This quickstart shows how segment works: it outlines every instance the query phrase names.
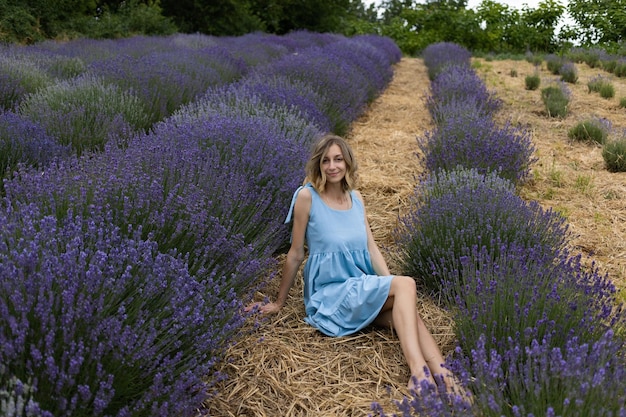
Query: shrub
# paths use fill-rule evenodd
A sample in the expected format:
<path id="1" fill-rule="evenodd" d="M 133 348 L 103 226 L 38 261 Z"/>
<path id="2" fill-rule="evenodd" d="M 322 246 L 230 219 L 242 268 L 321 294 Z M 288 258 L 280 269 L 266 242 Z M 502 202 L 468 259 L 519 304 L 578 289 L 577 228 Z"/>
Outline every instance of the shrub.
<path id="1" fill-rule="evenodd" d="M 616 75 L 618 77 L 626 77 L 626 59 L 623 58 L 625 57 L 619 57 L 613 61 L 612 73 Z"/>
<path id="2" fill-rule="evenodd" d="M 332 120 L 332 131 L 340 135 L 345 134 L 351 122 L 362 112 L 368 101 L 369 81 L 355 65 L 337 58 L 323 48 L 315 47 L 306 50 L 306 53 L 296 54 L 290 54 L 258 70 L 258 74 L 264 77 L 278 76 L 309 84 L 319 96 L 324 98 L 322 111 Z"/>
<path id="3" fill-rule="evenodd" d="M 541 97 L 549 117 L 556 117 L 563 118 L 567 116 L 570 97 L 570 91 L 562 82 L 558 82 L 541 89 Z"/>
<path id="4" fill-rule="evenodd" d="M 232 82 L 243 76 L 249 70 L 243 60 L 234 57 L 232 53 L 220 46 L 202 49 L 180 48 L 167 51 L 155 51 L 136 57 L 121 54 L 111 59 L 98 61 L 90 65 L 91 72 L 103 78 L 106 82 L 114 84 L 127 91 L 133 91 L 143 102 L 150 116 L 148 126 L 170 115 L 182 105 L 194 100 L 204 94 L 208 88 Z"/>
<path id="5" fill-rule="evenodd" d="M 17 169 L 18 164 L 23 164 L 40 167 L 44 166 L 57 157 L 69 156 L 71 150 L 67 147 L 62 146 L 49 136 L 42 127 L 11 112 L 0 112 L 0 195 L 3 188 L 2 179 L 6 176 L 10 176 L 12 170 Z"/>
<path id="6" fill-rule="evenodd" d="M 51 165 L 43 174 L 27 171 L 5 184 L 7 202 L 13 206 L 29 202 L 36 203 L 44 213 L 63 219 L 69 211 L 85 216 L 105 210 L 111 211 L 111 221 L 124 233 L 130 224 L 141 230 L 142 238 L 157 242 L 161 251 L 167 253 L 171 251 L 188 256 L 189 269 L 194 275 L 203 269 L 206 274 L 223 273 L 228 277 L 228 287 L 244 297 L 271 262 L 269 255 L 288 239 L 288 232 L 277 212 L 286 210 L 285 203 L 301 181 L 298 174 L 306 157 L 306 146 L 295 144 L 262 121 L 241 121 L 223 117 L 189 126 L 162 125 L 155 133 L 136 138 L 126 150 L 111 147 L 103 153 L 79 160 Z"/>
<path id="7" fill-rule="evenodd" d="M 539 74 L 536 73 L 532 75 L 527 75 L 525 78 L 525 88 L 528 90 L 535 90 L 539 87 L 541 80 Z"/>
<path id="8" fill-rule="evenodd" d="M 608 119 L 595 118 L 583 121 L 581 121 L 568 130 L 568 138 L 582 141 L 588 141 L 600 144 L 606 143 L 607 137 L 611 130 L 611 124 Z"/>
<path id="9" fill-rule="evenodd" d="M 556 55 L 552 54 L 549 54 L 545 56 L 546 65 L 548 70 L 554 75 L 556 75 L 560 74 L 560 71 L 563 65 L 566 61 L 562 58 Z"/>
<path id="10" fill-rule="evenodd" d="M 493 116 L 493 109 L 488 107 L 487 103 L 473 96 L 470 96 L 462 100 L 452 100 L 440 102 L 436 100 L 428 100 L 428 108 L 433 121 L 438 126 L 442 126 L 448 123 L 449 119 L 455 117 L 469 120 L 473 118 L 489 117 Z"/>
<path id="11" fill-rule="evenodd" d="M 622 108 L 626 108 L 626 97 L 621 97 L 619 102 L 619 106 Z"/>
<path id="12" fill-rule="evenodd" d="M 480 107 L 486 114 L 494 114 L 502 107 L 502 101 L 493 93 L 488 91 L 484 83 L 470 67 L 455 65 L 451 65 L 442 69 L 437 76 L 431 83 L 431 93 L 427 98 L 426 105 L 431 115 L 437 112 L 440 107 L 445 106 L 455 101 L 469 101 L 473 103 L 482 103 Z"/>
<path id="13" fill-rule="evenodd" d="M 510 338 L 523 345 L 528 345 L 534 340 L 549 340 L 553 347 L 564 347 L 571 338 L 575 337 L 582 342 L 592 342 L 599 339 L 609 328 L 626 324 L 626 317 L 618 306 L 615 286 L 606 276 L 602 276 L 595 267 L 589 268 L 583 265 L 580 257 L 571 257 L 565 252 L 555 255 L 541 247 L 531 248 L 513 243 L 499 247 L 496 257 L 493 250 L 477 246 L 466 256 L 459 258 L 447 274 L 443 290 L 445 301 L 455 313 L 455 333 L 464 352 L 470 352 L 484 335 L 487 350 L 504 351 Z"/>
<path id="14" fill-rule="evenodd" d="M 493 172 L 515 184 L 522 183 L 529 174 L 530 166 L 533 161 L 532 155 L 534 148 L 528 132 L 514 127 L 508 124 L 501 127 L 497 125 L 492 117 L 465 112 L 448 116 L 445 121 L 437 126 L 433 131 L 427 132 L 424 138 L 418 139 L 418 146 L 422 152 L 422 159 L 427 170 L 431 172 L 442 169 L 447 170 L 452 170 L 460 166 L 469 169 L 475 169 L 482 174 Z"/>
<path id="15" fill-rule="evenodd" d="M 31 385 L 30 397 L 42 411 L 41 416 L 80 415 L 103 416 L 194 416 L 210 396 L 211 387 L 220 378 L 213 369 L 242 323 L 242 317 L 232 312 L 242 307 L 234 294 L 219 293 L 224 275 L 207 276 L 200 280 L 189 274 L 185 258 L 160 253 L 155 242 L 141 239 L 136 231 L 130 239 L 122 238 L 119 230 L 98 215 L 87 218 L 70 215 L 63 221 L 41 215 L 33 205 L 25 205 L 8 214 L 0 212 L 0 361 L 6 369 L 0 373 L 0 386 L 6 387 L 14 377 Z"/>
<path id="16" fill-rule="evenodd" d="M 115 85 L 107 84 L 101 79 L 87 74 L 68 81 L 61 81 L 26 97 L 19 106 L 19 114 L 43 126 L 48 133 L 62 145 L 71 145 L 78 155 L 92 151 L 102 151 L 106 143 L 110 140 L 124 144 L 134 132 L 149 126 L 149 118 L 141 101 L 130 92 L 123 91 Z"/>
<path id="17" fill-rule="evenodd" d="M 423 61 L 428 70 L 429 79 L 433 81 L 446 66 L 457 66 L 470 67 L 471 56 L 471 52 L 461 45 L 451 42 L 439 42 L 428 45 L 422 52 Z"/>
<path id="18" fill-rule="evenodd" d="M 243 79 L 233 88 L 250 97 L 244 98 L 241 94 L 238 98 L 241 102 L 238 106 L 246 107 L 244 102 L 249 99 L 254 101 L 253 97 L 258 97 L 266 106 L 271 105 L 283 112 L 290 113 L 302 119 L 310 125 L 314 125 L 321 132 L 332 132 L 332 120 L 324 111 L 327 105 L 325 96 L 319 94 L 314 88 L 312 84 L 295 79 L 291 79 L 287 76 L 256 76 L 252 75 Z M 198 103 L 206 101 L 209 96 L 208 92 Z M 214 97 L 219 102 L 225 98 Z"/>
<path id="19" fill-rule="evenodd" d="M 416 277 L 429 290 L 439 290 L 448 272 L 454 271 L 460 258 L 470 256 L 474 247 L 485 248 L 495 258 L 503 245 L 515 244 L 525 248 L 544 248 L 547 253 L 556 253 L 563 247 L 567 234 L 567 228 L 562 217 L 550 210 L 545 211 L 535 202 L 526 202 L 512 192 L 512 183 L 500 178 L 494 173 L 483 175 L 474 170 L 459 169 L 452 171 L 439 171 L 431 174 L 417 186 L 411 199 L 411 210 L 400 219 L 399 226 L 392 232 L 397 249 L 392 253 L 405 274 Z"/>
<path id="20" fill-rule="evenodd" d="M 602 75 L 598 75 L 593 77 L 587 82 L 589 92 L 600 92 L 603 86 L 608 85 L 612 85 L 610 80 L 604 76 Z"/>
<path id="21" fill-rule="evenodd" d="M 614 87 L 612 83 L 606 83 L 602 85 L 601 84 L 599 91 L 600 96 L 603 98 L 609 99 L 614 97 L 615 93 L 615 91 Z"/>
<path id="22" fill-rule="evenodd" d="M 53 81 L 48 74 L 33 62 L 25 57 L 18 54 L 9 47 L 0 47 L 0 109 L 9 110 L 14 110 L 22 99 L 28 94 L 50 85 Z"/>
<path id="23" fill-rule="evenodd" d="M 328 127 L 330 122 L 308 98 L 316 99 L 311 89 L 307 90 L 305 84 L 301 90 L 297 89 L 297 82 L 293 82 L 293 87 L 289 88 L 289 79 L 283 79 L 286 90 L 292 95 L 284 96 L 285 90 L 280 89 L 280 80 L 259 77 L 255 79 L 246 79 L 242 82 L 209 89 L 203 97 L 181 108 L 169 118 L 165 120 L 165 124 L 180 126 L 206 122 L 219 117 L 230 117 L 240 120 L 263 120 L 273 127 L 278 127 L 282 138 L 289 138 L 295 142 L 308 146 L 323 132 L 310 122 L 318 121 Z M 308 97 L 302 97 L 296 93 L 300 92 L 312 94 Z M 302 115 L 312 115 L 310 121 Z M 155 129 L 161 129 L 164 124 L 158 124 Z M 273 87 L 272 84 L 278 84 L 279 87 Z"/>
<path id="24" fill-rule="evenodd" d="M 525 57 L 526 61 L 532 64 L 536 67 L 540 67 L 543 61 L 543 57 L 541 55 L 535 54 L 529 51 L 525 52 Z"/>
<path id="25" fill-rule="evenodd" d="M 613 330 L 608 330 L 602 337 L 592 342 L 584 342 L 573 336 L 564 346 L 554 346 L 549 338 L 524 344 L 512 337 L 508 339 L 507 347 L 497 351 L 488 348 L 487 339 L 484 335 L 467 355 L 452 362 L 448 365 L 456 375 L 464 375 L 468 386 L 473 393 L 473 415 L 493 417 L 546 416 L 570 416 L 574 417 L 623 415 L 626 411 L 625 403 L 626 399 L 624 381 L 626 373 L 622 352 L 625 344 L 615 338 Z M 418 405 L 425 400 L 413 399 Z M 446 401 L 444 396 L 441 401 Z"/>
<path id="26" fill-rule="evenodd" d="M 602 155 L 607 169 L 611 172 L 626 172 L 626 138 L 623 137 L 616 140 L 608 142 L 603 146 Z"/>
<path id="27" fill-rule="evenodd" d="M 575 84 L 578 79 L 578 72 L 576 66 L 572 62 L 567 62 L 562 65 L 559 71 L 560 75 L 561 75 L 560 80 L 568 83 Z"/>

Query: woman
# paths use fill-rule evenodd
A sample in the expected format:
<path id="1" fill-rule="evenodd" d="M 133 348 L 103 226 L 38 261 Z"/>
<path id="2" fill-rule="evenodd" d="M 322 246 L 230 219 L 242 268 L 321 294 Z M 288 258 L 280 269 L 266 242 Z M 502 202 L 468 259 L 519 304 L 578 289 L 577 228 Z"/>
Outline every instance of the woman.
<path id="1" fill-rule="evenodd" d="M 425 380 L 434 383 L 433 375 L 441 375 L 450 392 L 455 384 L 449 372 L 443 367 L 444 359 L 435 341 L 417 313 L 417 296 L 415 280 L 410 277 L 392 275 L 372 235 L 361 194 L 353 188 L 356 178 L 357 165 L 350 147 L 343 138 L 333 135 L 325 135 L 316 145 L 306 166 L 307 182 L 295 192 L 286 222 L 293 221 L 291 246 L 288 252 L 276 301 L 267 304 L 255 303 L 247 309 L 256 307 L 263 313 L 276 313 L 282 308 L 305 256 L 305 240 L 310 254 L 303 270 L 304 282 L 305 321 L 328 336 L 344 336 L 358 331 L 371 324 L 395 328 L 411 373 L 407 388 L 419 391 L 420 381 Z"/>

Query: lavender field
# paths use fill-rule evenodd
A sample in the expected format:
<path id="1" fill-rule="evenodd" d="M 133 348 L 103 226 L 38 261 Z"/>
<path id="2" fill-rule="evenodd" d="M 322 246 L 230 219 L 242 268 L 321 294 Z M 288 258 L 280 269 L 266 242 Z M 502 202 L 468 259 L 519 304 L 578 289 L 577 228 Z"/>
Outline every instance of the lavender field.
<path id="1" fill-rule="evenodd" d="M 2 208 L 0 215 L 0 405 L 3 416 L 163 416 L 208 414 L 204 405 L 214 394 L 215 384 L 226 376 L 215 370 L 231 343 L 240 337 L 245 317 L 242 307 L 276 266 L 274 256 L 288 244 L 288 231 L 281 221 L 286 213 L 284 204 L 301 181 L 300 173 L 313 140 L 328 130 L 342 134 L 393 77 L 392 65 L 400 59 L 400 51 L 390 39 L 374 36 L 346 37 L 298 32 L 283 37 L 255 34 L 235 38 L 183 35 L 104 41 L 82 40 L 64 43 L 46 42 L 26 47 L 3 45 L 0 55 L 2 111 L 0 115 L 0 161 Z"/>
<path id="2" fill-rule="evenodd" d="M 212 407 L 214 399 L 237 394 L 231 382 L 239 377 L 223 364 L 237 364 L 230 348 L 241 343 L 249 356 L 263 343 L 255 332 L 270 328 L 247 318 L 241 309 L 274 275 L 290 236 L 282 223 L 291 194 L 300 183 L 309 145 L 327 130 L 349 136 L 351 127 L 390 83 L 401 54 L 390 39 L 374 36 L 353 37 L 297 32 L 283 37 L 255 34 L 234 38 L 215 38 L 196 35 L 43 44 L 27 47 L 4 46 L 1 55 L 0 167 L 3 175 L 0 231 L 0 408 L 2 416 L 160 416 L 233 415 L 229 410 Z M 417 160 L 421 168 L 386 244 L 394 269 L 418 277 L 422 292 L 440 300 L 452 319 L 454 346 L 447 360 L 471 397 L 453 397 L 425 383 L 421 395 L 410 394 L 395 404 L 368 402 L 371 415 L 488 416 L 626 416 L 624 318 L 615 284 L 597 268 L 588 266 L 571 249 L 572 231 L 563 214 L 521 196 L 521 190 L 532 182 L 538 154 L 529 128 L 502 117 L 503 98 L 492 90 L 470 65 L 471 54 L 456 44 L 432 44 L 423 55 L 430 83 L 425 103 L 433 124 L 415 142 L 416 152 L 400 158 Z M 309 388 L 320 392 L 309 409 L 288 404 L 284 415 L 306 415 L 326 400 L 323 383 Z M 344 355 L 336 346 L 322 345 L 314 364 Z M 292 341 L 287 350 L 272 353 L 303 357 L 307 341 Z M 294 368 L 279 385 L 296 384 L 307 369 Z M 350 392 L 346 392 L 334 416 L 352 410 Z M 362 335 L 335 342 L 362 350 Z M 263 372 L 280 362 L 275 358 L 250 364 Z M 272 415 L 271 409 L 249 407 L 244 415 Z M 280 327 L 297 326 L 297 308 Z M 243 373 L 239 376 L 265 388 L 262 378 Z M 330 384 L 335 391 L 364 385 L 360 378 L 354 385 Z M 388 195 L 393 184 L 382 187 Z"/>

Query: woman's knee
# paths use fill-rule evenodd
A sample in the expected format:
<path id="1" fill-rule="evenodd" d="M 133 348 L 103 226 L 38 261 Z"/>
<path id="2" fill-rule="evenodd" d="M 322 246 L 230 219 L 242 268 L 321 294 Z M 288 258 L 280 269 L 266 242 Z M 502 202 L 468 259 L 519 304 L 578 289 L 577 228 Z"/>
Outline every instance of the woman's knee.
<path id="1" fill-rule="evenodd" d="M 412 277 L 404 276 L 394 276 L 392 280 L 392 284 L 397 290 L 396 293 L 398 293 L 397 291 L 404 291 L 409 292 L 416 293 L 417 289 L 415 281 Z"/>

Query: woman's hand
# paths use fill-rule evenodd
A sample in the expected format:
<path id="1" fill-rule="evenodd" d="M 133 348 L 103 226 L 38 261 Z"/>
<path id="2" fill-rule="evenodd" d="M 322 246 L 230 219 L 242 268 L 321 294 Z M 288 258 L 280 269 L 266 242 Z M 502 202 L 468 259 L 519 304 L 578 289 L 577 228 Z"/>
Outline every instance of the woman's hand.
<path id="1" fill-rule="evenodd" d="M 245 307 L 245 311 L 248 312 L 255 310 L 263 314 L 275 314 L 279 312 L 282 306 L 274 302 L 270 303 L 256 302 Z"/>

